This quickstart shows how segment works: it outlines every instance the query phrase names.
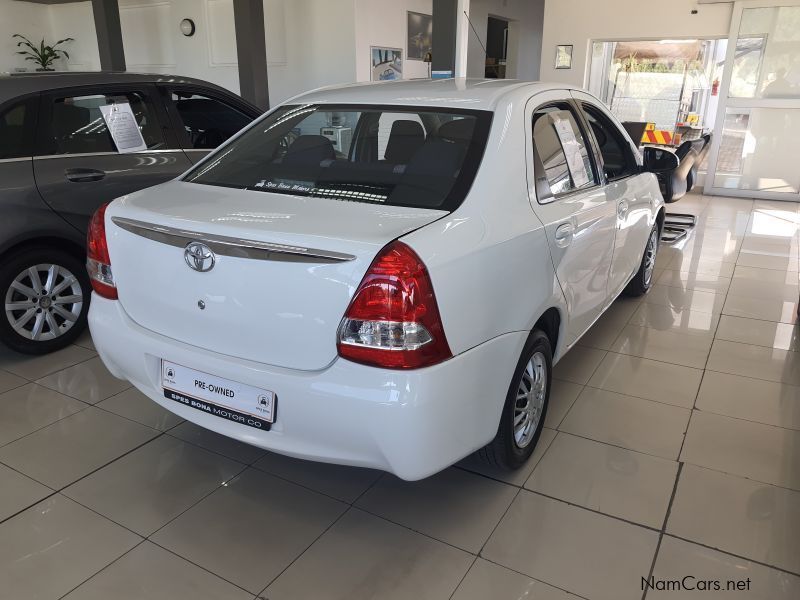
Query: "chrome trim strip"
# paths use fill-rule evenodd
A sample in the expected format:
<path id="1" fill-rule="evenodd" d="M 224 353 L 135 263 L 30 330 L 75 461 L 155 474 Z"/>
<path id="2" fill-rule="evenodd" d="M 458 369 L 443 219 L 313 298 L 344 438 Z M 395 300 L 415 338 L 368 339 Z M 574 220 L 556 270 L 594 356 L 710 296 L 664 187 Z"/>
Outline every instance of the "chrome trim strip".
<path id="1" fill-rule="evenodd" d="M 28 157 L 20 157 L 14 158 L 0 159 L 0 163 L 10 163 L 14 162 L 31 161 L 32 157 L 30 156 L 26 156 Z"/>
<path id="2" fill-rule="evenodd" d="M 157 149 L 153 150 L 147 150 L 130 153 L 121 153 L 113 151 L 107 152 L 83 153 L 72 153 L 52 155 L 44 155 L 34 156 L 33 160 L 57 159 L 64 158 L 88 157 L 105 156 L 122 156 L 170 153 L 182 153 L 183 149 Z"/>
<path id="3" fill-rule="evenodd" d="M 184 248 L 191 241 L 201 241 L 210 247 L 215 253 L 228 256 L 261 260 L 267 260 L 313 262 L 344 262 L 354 260 L 354 255 L 318 249 L 272 243 L 190 231 L 119 217 L 111 217 L 112 223 L 129 232 L 154 241 L 176 247 Z"/>

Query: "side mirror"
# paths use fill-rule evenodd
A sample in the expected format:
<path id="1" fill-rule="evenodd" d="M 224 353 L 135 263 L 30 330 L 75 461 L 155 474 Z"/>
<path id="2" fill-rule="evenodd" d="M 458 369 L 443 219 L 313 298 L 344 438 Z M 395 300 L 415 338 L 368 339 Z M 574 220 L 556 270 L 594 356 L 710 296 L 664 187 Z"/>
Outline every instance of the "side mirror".
<path id="1" fill-rule="evenodd" d="M 677 155 L 670 151 L 665 149 L 653 147 L 645 147 L 643 150 L 643 165 L 642 170 L 658 174 L 672 171 L 679 166 L 680 160 Z"/>

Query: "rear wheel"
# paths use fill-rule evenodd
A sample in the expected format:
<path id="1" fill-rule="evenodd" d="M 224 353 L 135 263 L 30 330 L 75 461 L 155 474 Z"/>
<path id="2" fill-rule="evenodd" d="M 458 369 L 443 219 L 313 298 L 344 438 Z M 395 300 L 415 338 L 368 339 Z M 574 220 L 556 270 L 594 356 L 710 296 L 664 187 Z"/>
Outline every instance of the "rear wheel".
<path id="1" fill-rule="evenodd" d="M 90 285 L 84 265 L 72 255 L 60 250 L 42 247 L 36 247 L 20 251 L 4 259 L 0 271 L 0 297 L 3 301 L 3 310 L 0 316 L 0 341 L 14 350 L 28 354 L 43 354 L 63 348 L 75 341 L 85 327 L 90 295 Z"/>
<path id="2" fill-rule="evenodd" d="M 640 268 L 634 277 L 623 291 L 626 296 L 641 296 L 648 292 L 653 282 L 654 271 L 655 263 L 659 246 L 660 230 L 658 223 L 656 223 L 651 230 L 640 265 Z"/>
<path id="3" fill-rule="evenodd" d="M 511 470 L 521 467 L 531 456 L 536 446 L 543 427 L 549 400 L 552 365 L 552 348 L 548 337 L 541 331 L 535 330 L 526 343 L 509 388 L 495 439 L 479 451 L 479 455 L 487 463 Z"/>

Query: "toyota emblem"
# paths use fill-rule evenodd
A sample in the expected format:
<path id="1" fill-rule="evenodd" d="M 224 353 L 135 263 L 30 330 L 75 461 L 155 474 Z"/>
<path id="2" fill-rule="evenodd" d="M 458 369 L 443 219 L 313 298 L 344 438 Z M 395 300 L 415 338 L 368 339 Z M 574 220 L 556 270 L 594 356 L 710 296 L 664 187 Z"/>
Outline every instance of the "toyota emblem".
<path id="1" fill-rule="evenodd" d="M 216 261 L 216 257 L 212 250 L 205 244 L 198 242 L 191 242 L 185 247 L 184 256 L 186 264 L 191 268 L 199 272 L 206 272 L 211 270 L 214 266 Z"/>

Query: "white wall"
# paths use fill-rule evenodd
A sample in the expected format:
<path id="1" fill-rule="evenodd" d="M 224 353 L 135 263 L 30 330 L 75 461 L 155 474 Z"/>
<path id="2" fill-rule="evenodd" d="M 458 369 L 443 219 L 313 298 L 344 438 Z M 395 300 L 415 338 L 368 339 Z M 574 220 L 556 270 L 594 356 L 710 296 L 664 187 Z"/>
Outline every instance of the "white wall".
<path id="1" fill-rule="evenodd" d="M 18 33 L 30 38 L 32 42 L 37 43 L 44 37 L 47 42 L 53 42 L 47 23 L 47 9 L 45 5 L 7 0 L 0 0 L 0 72 L 9 72 L 16 68 L 26 68 L 33 71 L 35 64 L 31 61 L 25 61 L 24 57 L 14 54 L 18 49 L 16 45 L 17 39 L 12 39 L 13 34 Z"/>
<path id="2" fill-rule="evenodd" d="M 565 0 L 489 0 L 470 0 L 470 19 L 477 34 L 468 26 L 468 55 L 467 76 L 472 77 L 485 77 L 485 53 L 481 44 L 486 45 L 487 25 L 489 16 L 499 17 L 510 21 L 508 54 L 507 77 L 525 80 L 539 80 L 539 73 L 543 10 L 546 4 L 559 3 Z"/>
<path id="3" fill-rule="evenodd" d="M 356 81 L 355 24 L 355 0 L 276 0 L 283 3 L 285 14 L 286 57 L 284 64 L 269 67 L 270 98 L 273 104 L 310 89 L 332 84 Z M 268 28 L 267 38 L 272 35 Z"/>
<path id="4" fill-rule="evenodd" d="M 131 71 L 170 73 L 201 78 L 239 93 L 238 65 L 232 0 L 119 0 L 121 20 L 127 67 Z M 354 0 L 264 0 L 270 94 L 270 101 L 274 104 L 312 87 L 355 80 L 354 21 Z M 196 31 L 192 37 L 183 36 L 178 26 L 184 17 L 195 21 Z"/>
<path id="5" fill-rule="evenodd" d="M 591 40 L 654 39 L 728 37 L 732 8 L 732 3 L 700 4 L 695 0 L 547 0 L 544 10 L 544 29 L 540 75 L 543 81 L 561 82 L 579 86 L 585 85 L 585 76 Z M 573 44 L 572 69 L 554 69 L 556 46 L 562 44 Z M 692 15 L 690 10 L 697 10 L 698 14 Z"/>
<path id="6" fill-rule="evenodd" d="M 48 27 L 53 41 L 70 37 L 76 41 L 68 43 L 64 46 L 70 55 L 69 60 L 61 60 L 56 63 L 56 67 L 61 70 L 86 71 L 100 70 L 100 61 L 91 2 L 87 0 L 82 2 L 54 5 L 48 7 L 47 16 Z"/>
<path id="7" fill-rule="evenodd" d="M 408 60 L 407 35 L 407 10 L 432 15 L 432 0 L 355 0 L 355 45 L 356 79 L 360 81 L 369 81 L 371 69 L 371 46 L 399 48 L 403 49 L 403 79 L 428 77 L 428 63 L 416 60 Z"/>

